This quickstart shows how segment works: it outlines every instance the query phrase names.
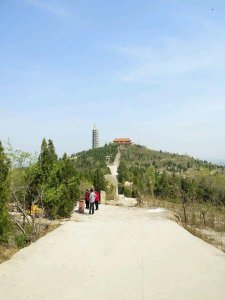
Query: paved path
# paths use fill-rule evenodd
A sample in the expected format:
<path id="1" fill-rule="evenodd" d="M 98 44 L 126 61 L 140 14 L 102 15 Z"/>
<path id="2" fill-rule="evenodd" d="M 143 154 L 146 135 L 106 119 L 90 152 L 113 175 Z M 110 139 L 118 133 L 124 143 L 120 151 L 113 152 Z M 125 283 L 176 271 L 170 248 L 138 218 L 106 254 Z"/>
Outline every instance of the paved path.
<path id="1" fill-rule="evenodd" d="M 100 205 L 100 210 L 93 215 L 79 215 L 75 213 L 71 220 L 39 240 L 35 243 L 17 253 L 11 260 L 0 265 L 0 300 L 22 300 L 27 299 L 36 300 L 112 300 L 136 300 L 149 299 L 156 300 L 160 299 L 173 300 L 225 300 L 225 254 L 208 244 L 190 234 L 174 222 L 167 219 L 167 211 L 107 206 Z"/>
<path id="2" fill-rule="evenodd" d="M 118 178 L 117 180 L 118 172 L 118 168 L 120 164 L 120 160 L 121 154 L 119 150 L 112 165 L 108 165 L 108 166 L 110 170 L 111 174 L 109 174 L 105 175 L 106 180 L 112 183 L 115 187 L 116 196 L 116 200 L 113 202 L 119 205 L 126 206 L 134 206 L 137 204 L 137 200 L 138 199 L 129 197 L 131 198 L 126 197 L 122 194 L 118 194 Z"/>
<path id="3" fill-rule="evenodd" d="M 105 175 L 106 180 L 112 183 L 115 187 L 116 191 L 116 195 L 118 195 L 118 180 L 117 178 L 118 174 L 118 170 L 117 172 L 120 162 L 120 157 L 121 155 L 119 151 L 118 152 L 113 163 L 114 164 L 108 165 L 108 166 L 110 170 L 111 174 L 109 174 Z"/>

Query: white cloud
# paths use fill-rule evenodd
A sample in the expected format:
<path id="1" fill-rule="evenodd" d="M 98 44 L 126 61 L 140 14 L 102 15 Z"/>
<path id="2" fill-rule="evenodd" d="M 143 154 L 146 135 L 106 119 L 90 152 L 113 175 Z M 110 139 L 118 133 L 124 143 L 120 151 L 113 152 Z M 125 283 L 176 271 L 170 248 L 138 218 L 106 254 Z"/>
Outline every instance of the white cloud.
<path id="1" fill-rule="evenodd" d="M 31 5 L 47 12 L 49 12 L 55 15 L 63 17 L 68 17 L 72 14 L 70 12 L 63 7 L 56 4 L 51 4 L 46 1 L 34 0 L 25 0 L 25 2 Z"/>

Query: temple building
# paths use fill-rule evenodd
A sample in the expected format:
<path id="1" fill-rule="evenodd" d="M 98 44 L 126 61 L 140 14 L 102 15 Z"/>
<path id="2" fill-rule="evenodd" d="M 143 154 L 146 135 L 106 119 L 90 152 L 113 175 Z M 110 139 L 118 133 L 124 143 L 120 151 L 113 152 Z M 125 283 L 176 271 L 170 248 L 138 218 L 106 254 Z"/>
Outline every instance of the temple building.
<path id="1" fill-rule="evenodd" d="M 116 138 L 113 140 L 113 144 L 114 143 L 118 145 L 131 145 L 132 143 L 132 141 L 128 138 Z"/>

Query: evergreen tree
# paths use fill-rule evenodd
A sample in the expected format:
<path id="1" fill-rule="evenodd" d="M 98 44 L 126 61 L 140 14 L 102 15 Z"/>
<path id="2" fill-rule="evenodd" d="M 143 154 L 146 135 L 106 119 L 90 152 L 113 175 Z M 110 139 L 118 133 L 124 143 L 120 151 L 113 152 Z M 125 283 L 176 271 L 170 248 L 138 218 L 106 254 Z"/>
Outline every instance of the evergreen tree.
<path id="1" fill-rule="evenodd" d="M 203 177 L 200 181 L 198 187 L 197 191 L 198 195 L 199 202 L 205 203 L 208 202 L 212 202 L 213 196 L 213 191 L 211 185 L 205 180 L 207 179 Z"/>
<path id="2" fill-rule="evenodd" d="M 48 183 L 45 188 L 45 194 L 44 203 L 45 209 L 48 215 L 49 216 L 54 218 L 59 217 L 69 217 L 75 205 L 75 204 L 79 197 L 79 186 L 80 180 L 77 172 L 72 161 L 65 153 L 62 158 L 55 164 L 53 169 L 49 176 Z"/>
<path id="3" fill-rule="evenodd" d="M 125 162 L 122 160 L 120 163 L 119 167 L 118 168 L 118 181 L 121 183 L 123 183 L 128 180 L 128 176 L 129 176 L 127 167 Z"/>
<path id="4" fill-rule="evenodd" d="M 168 180 L 166 172 L 161 173 L 157 172 L 156 175 L 155 189 L 154 191 L 157 197 L 158 196 L 164 198 L 166 198 L 168 194 L 168 189 L 169 187 Z"/>
<path id="5" fill-rule="evenodd" d="M 10 163 L 5 154 L 1 142 L 0 143 L 0 242 L 4 242 L 7 241 L 8 235 L 10 228 L 10 222 L 8 213 L 7 208 L 7 203 L 9 195 L 9 189 L 7 181 L 8 172 L 9 172 Z"/>
<path id="6" fill-rule="evenodd" d="M 103 172 L 102 173 L 101 169 L 97 168 L 94 173 L 93 182 L 93 184 L 95 188 L 95 190 L 100 192 L 101 190 L 105 190 L 106 186 L 106 184 Z"/>
<path id="7" fill-rule="evenodd" d="M 48 150 L 48 146 L 46 141 L 45 138 L 42 141 L 41 147 L 41 151 L 38 160 L 38 165 L 40 166 L 41 174 L 41 181 L 46 180 L 50 172 L 49 168 L 49 164 L 48 157 L 49 159 Z"/>
<path id="8" fill-rule="evenodd" d="M 48 147 L 47 145 L 48 151 L 48 163 L 52 165 L 56 162 L 58 158 L 56 152 L 55 153 L 55 148 L 52 140 L 50 138 L 48 141 Z"/>
<path id="9" fill-rule="evenodd" d="M 57 154 L 56 156 L 54 145 L 51 139 L 48 140 L 48 144 L 45 139 L 43 139 L 41 147 L 41 152 L 39 156 L 38 163 L 40 167 L 41 173 L 41 180 L 42 182 L 46 180 L 49 176 L 51 172 L 54 167 L 54 165 L 57 161 Z"/>

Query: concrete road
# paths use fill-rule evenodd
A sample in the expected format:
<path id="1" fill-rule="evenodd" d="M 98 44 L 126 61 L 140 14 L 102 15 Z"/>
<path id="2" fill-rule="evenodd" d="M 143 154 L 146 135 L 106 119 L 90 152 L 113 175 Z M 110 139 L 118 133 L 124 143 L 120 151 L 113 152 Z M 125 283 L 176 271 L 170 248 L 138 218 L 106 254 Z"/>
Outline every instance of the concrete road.
<path id="1" fill-rule="evenodd" d="M 212 246 L 193 236 L 175 223 L 167 218 L 167 211 L 107 206 L 100 205 L 100 210 L 93 215 L 79 215 L 75 213 L 71 220 L 39 240 L 35 243 L 17 253 L 11 260 L 0 265 L 0 300 L 22 300 L 26 299 L 39 300 L 72 300 L 76 299 L 81 300 L 123 300 L 161 299 L 172 300 L 225 300 L 225 254 Z"/>

